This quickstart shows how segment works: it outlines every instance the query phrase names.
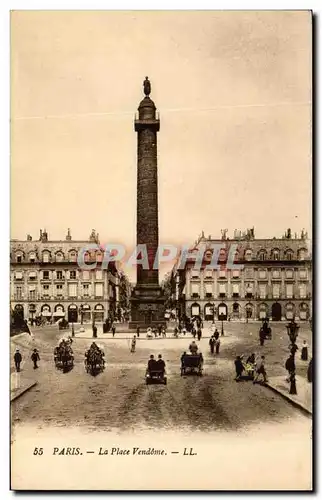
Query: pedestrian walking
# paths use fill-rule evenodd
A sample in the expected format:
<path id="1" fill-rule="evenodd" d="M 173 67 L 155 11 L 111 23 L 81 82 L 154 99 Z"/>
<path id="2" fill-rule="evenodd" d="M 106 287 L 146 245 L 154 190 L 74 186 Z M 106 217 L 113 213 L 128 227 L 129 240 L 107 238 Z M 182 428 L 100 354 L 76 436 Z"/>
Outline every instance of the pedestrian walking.
<path id="1" fill-rule="evenodd" d="M 138 339 L 140 335 L 140 328 L 138 325 L 136 332 Z"/>
<path id="2" fill-rule="evenodd" d="M 239 381 L 241 377 L 244 370 L 244 366 L 242 360 L 242 356 L 236 356 L 235 361 L 234 360 L 236 373 L 235 381 Z"/>
<path id="3" fill-rule="evenodd" d="M 97 338 L 97 328 L 95 324 L 93 324 L 92 328 L 93 334 L 93 338 Z"/>
<path id="4" fill-rule="evenodd" d="M 216 341 L 214 337 L 215 336 L 212 336 L 209 341 L 210 351 L 211 354 L 214 354 L 214 350 Z"/>
<path id="5" fill-rule="evenodd" d="M 295 366 L 294 355 L 291 354 L 288 358 L 285 363 L 285 368 L 288 372 L 288 376 L 286 379 L 287 382 L 290 382 L 292 374 L 295 372 Z"/>
<path id="6" fill-rule="evenodd" d="M 40 361 L 40 357 L 38 352 L 37 349 L 34 349 L 32 354 L 31 357 L 32 360 L 34 365 L 33 368 L 36 369 L 38 368 L 37 362 Z"/>
<path id="7" fill-rule="evenodd" d="M 134 335 L 134 336 L 131 343 L 131 352 L 134 353 L 136 348 L 136 335 Z"/>
<path id="8" fill-rule="evenodd" d="M 302 348 L 301 353 L 301 360 L 306 361 L 308 360 L 308 346 L 306 342 L 306 339 L 305 341 L 304 339 Z"/>
<path id="9" fill-rule="evenodd" d="M 260 361 L 259 359 L 256 365 L 256 374 L 253 381 L 253 384 L 257 383 L 258 380 L 260 375 L 262 375 L 264 383 L 267 383 L 267 375 L 265 367 L 265 356 L 261 356 Z"/>
<path id="10" fill-rule="evenodd" d="M 197 337 L 199 342 L 201 340 L 202 332 L 201 328 L 199 327 L 197 333 Z"/>
<path id="11" fill-rule="evenodd" d="M 216 354 L 219 354 L 220 344 L 220 339 L 217 339 L 216 342 L 216 346 L 215 344 L 216 350 Z"/>
<path id="12" fill-rule="evenodd" d="M 112 329 L 112 335 L 114 339 L 114 337 L 116 332 L 116 328 L 113 324 Z"/>
<path id="13" fill-rule="evenodd" d="M 22 356 L 18 348 L 17 348 L 15 353 L 14 356 L 15 367 L 17 372 L 20 372 L 20 365 L 22 360 Z"/>

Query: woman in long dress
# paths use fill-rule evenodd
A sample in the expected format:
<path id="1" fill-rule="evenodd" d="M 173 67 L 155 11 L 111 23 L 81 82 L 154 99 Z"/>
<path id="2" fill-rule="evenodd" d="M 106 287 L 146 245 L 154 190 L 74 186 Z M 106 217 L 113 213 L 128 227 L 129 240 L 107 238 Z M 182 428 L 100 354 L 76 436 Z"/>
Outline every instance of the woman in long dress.
<path id="1" fill-rule="evenodd" d="M 302 348 L 301 353 L 301 360 L 306 361 L 308 360 L 308 346 L 305 340 L 304 339 Z"/>

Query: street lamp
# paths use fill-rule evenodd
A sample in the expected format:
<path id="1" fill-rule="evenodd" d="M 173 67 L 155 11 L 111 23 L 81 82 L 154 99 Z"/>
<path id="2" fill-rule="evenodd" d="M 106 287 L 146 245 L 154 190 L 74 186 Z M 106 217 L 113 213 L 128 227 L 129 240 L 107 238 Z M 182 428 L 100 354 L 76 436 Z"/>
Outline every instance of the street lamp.
<path id="1" fill-rule="evenodd" d="M 81 325 L 83 325 L 83 306 L 81 303 L 80 308 L 81 321 Z"/>
<path id="2" fill-rule="evenodd" d="M 296 340 L 298 335 L 299 326 L 295 323 L 294 319 L 286 326 L 288 335 L 291 343 L 289 347 L 290 347 L 290 356 L 292 361 L 293 369 L 290 373 L 290 389 L 289 393 L 292 394 L 297 394 L 296 383 L 296 376 L 295 359 L 295 355 L 298 348 L 296 344 Z"/>
<path id="3" fill-rule="evenodd" d="M 223 322 L 225 318 L 225 315 L 221 313 L 220 312 L 219 317 L 218 319 L 222 322 L 221 327 L 221 336 L 224 336 Z"/>

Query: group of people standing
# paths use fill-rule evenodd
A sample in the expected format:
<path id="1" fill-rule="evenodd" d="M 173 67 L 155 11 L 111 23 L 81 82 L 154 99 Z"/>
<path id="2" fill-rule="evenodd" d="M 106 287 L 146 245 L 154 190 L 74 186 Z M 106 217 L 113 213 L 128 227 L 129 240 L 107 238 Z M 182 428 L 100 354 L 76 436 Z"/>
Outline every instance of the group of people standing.
<path id="1" fill-rule="evenodd" d="M 14 353 L 14 358 L 15 368 L 17 372 L 20 372 L 21 370 L 22 356 L 19 348 L 16 348 L 15 355 Z M 31 359 L 33 363 L 33 368 L 36 369 L 38 368 L 38 361 L 40 361 L 39 351 L 35 348 L 34 348 L 31 355 Z"/>

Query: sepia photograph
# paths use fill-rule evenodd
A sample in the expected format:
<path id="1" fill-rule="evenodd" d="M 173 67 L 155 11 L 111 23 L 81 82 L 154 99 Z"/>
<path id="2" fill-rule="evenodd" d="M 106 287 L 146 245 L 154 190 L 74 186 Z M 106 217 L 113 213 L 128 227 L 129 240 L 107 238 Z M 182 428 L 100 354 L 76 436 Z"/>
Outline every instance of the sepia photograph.
<path id="1" fill-rule="evenodd" d="M 11 491 L 313 491 L 313 382 L 312 157 L 312 12 L 308 10 L 109 11 L 105 10 L 15 10 L 10 13 L 10 402 Z"/>

